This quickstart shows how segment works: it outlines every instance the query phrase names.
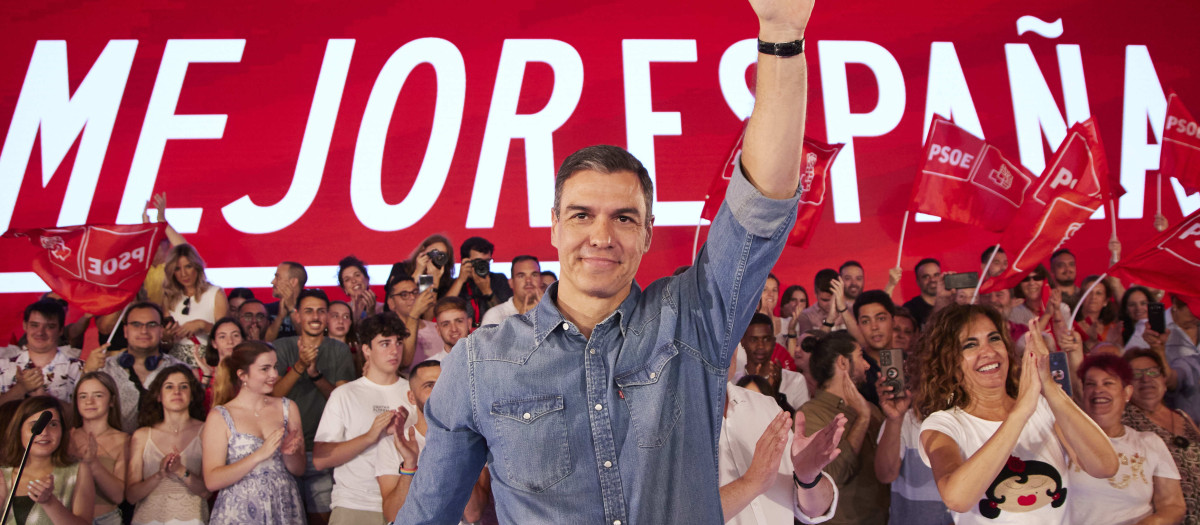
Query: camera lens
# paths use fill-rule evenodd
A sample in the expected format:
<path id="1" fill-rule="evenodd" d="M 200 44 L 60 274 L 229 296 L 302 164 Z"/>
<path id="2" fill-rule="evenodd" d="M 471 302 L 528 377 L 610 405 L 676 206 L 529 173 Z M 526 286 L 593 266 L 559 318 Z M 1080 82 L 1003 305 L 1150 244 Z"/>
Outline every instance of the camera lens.
<path id="1" fill-rule="evenodd" d="M 444 267 L 448 261 L 448 258 L 446 253 L 439 250 L 430 250 L 427 254 L 431 263 L 436 267 L 440 269 Z"/>
<path id="2" fill-rule="evenodd" d="M 477 259 L 472 261 L 472 263 L 475 273 L 480 276 L 487 276 L 490 272 L 490 264 L 488 260 L 484 259 Z"/>

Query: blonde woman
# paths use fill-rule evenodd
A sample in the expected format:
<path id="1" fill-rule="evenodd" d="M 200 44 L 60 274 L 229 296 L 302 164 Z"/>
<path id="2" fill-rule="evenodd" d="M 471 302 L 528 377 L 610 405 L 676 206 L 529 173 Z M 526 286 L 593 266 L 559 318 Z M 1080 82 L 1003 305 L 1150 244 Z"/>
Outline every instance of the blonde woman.
<path id="1" fill-rule="evenodd" d="M 225 316 L 229 307 L 223 289 L 208 282 L 206 278 L 204 262 L 191 244 L 180 244 L 171 249 L 165 269 L 166 277 L 163 288 L 163 309 L 170 321 L 165 322 L 164 338 L 176 343 L 170 353 L 194 368 L 203 360 L 203 350 L 208 342 L 208 335 L 216 320 Z"/>
<path id="2" fill-rule="evenodd" d="M 71 455 L 81 462 L 88 464 L 95 482 L 94 525 L 121 525 L 122 517 L 118 504 L 124 500 L 125 489 L 126 451 L 130 437 L 121 430 L 118 388 L 110 375 L 103 372 L 95 371 L 83 375 L 76 385 L 74 399 L 75 428 L 71 432 L 70 447 Z"/>

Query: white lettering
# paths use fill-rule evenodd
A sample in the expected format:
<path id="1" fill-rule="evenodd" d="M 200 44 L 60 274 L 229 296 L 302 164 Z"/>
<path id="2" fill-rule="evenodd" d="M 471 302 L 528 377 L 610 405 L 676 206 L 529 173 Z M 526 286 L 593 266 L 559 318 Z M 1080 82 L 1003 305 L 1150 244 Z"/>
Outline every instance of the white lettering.
<path id="1" fill-rule="evenodd" d="M 697 56 L 695 40 L 644 40 L 628 39 L 622 41 L 627 148 L 646 168 L 654 184 L 654 200 L 653 209 L 656 226 L 687 226 L 696 224 L 703 206 L 704 201 L 659 201 L 660 190 L 656 176 L 656 155 L 654 140 L 656 136 L 678 136 L 682 134 L 680 112 L 656 112 L 652 110 L 651 91 L 650 62 L 696 62 Z"/>
<path id="2" fill-rule="evenodd" d="M 515 138 L 524 138 L 529 221 L 530 227 L 549 227 L 553 200 L 555 171 L 553 148 L 553 132 L 563 125 L 573 113 L 580 99 L 583 83 L 583 64 L 580 55 L 570 44 L 556 40 L 506 39 L 502 50 L 466 222 L 466 228 L 492 228 L 494 225 L 510 141 Z M 554 71 L 554 87 L 547 105 L 536 113 L 525 115 L 516 114 L 525 68 L 527 62 L 544 62 Z"/>
<path id="3" fill-rule="evenodd" d="M 1143 217 L 1145 195 L 1146 171 L 1159 169 L 1161 139 L 1167 107 L 1166 98 L 1146 46 L 1127 46 L 1125 54 L 1120 165 L 1121 183 L 1126 192 L 1119 200 L 1118 216 L 1123 219 L 1139 219 Z M 1155 138 L 1155 143 L 1151 144 L 1147 139 L 1147 122 Z"/>
<path id="4" fill-rule="evenodd" d="M 148 106 L 117 216 L 117 222 L 127 224 L 139 223 L 145 204 L 151 197 L 167 140 L 196 139 L 222 139 L 227 114 L 207 114 L 177 115 L 175 112 L 189 63 L 239 63 L 245 46 L 245 39 L 173 39 L 167 41 L 158 73 Z"/>
<path id="5" fill-rule="evenodd" d="M 1078 181 L 1069 169 L 1062 167 L 1051 181 L 1050 188 L 1056 188 L 1061 185 L 1066 185 L 1073 189 L 1076 185 Z"/>
<path id="6" fill-rule="evenodd" d="M 1091 116 L 1083 74 L 1079 45 L 1056 45 L 1066 111 L 1065 121 L 1028 44 L 1006 44 L 1005 49 L 1021 163 L 1035 174 L 1039 174 L 1045 169 L 1045 152 L 1042 141 L 1043 133 L 1052 150 L 1057 149 L 1066 136 L 1068 122 L 1082 122 Z"/>
<path id="7" fill-rule="evenodd" d="M 750 117 L 754 106 L 755 98 L 746 82 L 746 69 L 757 60 L 757 39 L 746 39 L 737 42 L 730 46 L 722 55 L 718 68 L 719 82 L 723 98 L 740 121 Z"/>
<path id="8" fill-rule="evenodd" d="M 79 145 L 58 220 L 60 226 L 86 223 L 100 172 L 137 47 L 137 40 L 111 40 L 106 46 L 72 96 L 69 92 L 66 41 L 38 41 L 35 46 L 0 156 L 0 214 L 0 231 L 8 230 L 17 199 L 39 129 L 43 188 L 47 185 L 78 138 Z"/>
<path id="9" fill-rule="evenodd" d="M 1200 236 L 1200 223 L 1194 223 L 1177 238 L 1177 240 L 1185 240 L 1189 237 L 1194 236 Z"/>
<path id="10" fill-rule="evenodd" d="M 880 136 L 890 132 L 900 121 L 906 104 L 904 81 L 900 68 L 893 55 L 880 45 L 865 41 L 835 41 L 825 40 L 818 43 L 827 138 L 830 143 L 845 143 L 844 147 L 833 166 L 830 177 L 835 223 L 857 223 L 861 221 L 859 205 L 854 144 L 854 138 Z M 877 80 L 879 97 L 876 107 L 868 113 L 851 113 L 849 99 L 846 65 L 851 63 L 862 64 L 871 70 Z"/>
<path id="11" fill-rule="evenodd" d="M 88 265 L 87 272 L 91 274 L 100 275 L 102 270 L 101 271 L 102 262 L 100 259 L 92 257 L 88 257 Z"/>
<path id="12" fill-rule="evenodd" d="M 297 161 L 291 185 L 284 197 L 273 205 L 261 206 L 253 202 L 249 195 L 245 195 L 222 208 L 222 213 L 229 225 L 243 233 L 264 234 L 282 230 L 296 221 L 308 210 L 318 192 L 330 146 L 333 129 L 339 110 L 355 40 L 351 39 L 330 39 L 327 44 Z"/>

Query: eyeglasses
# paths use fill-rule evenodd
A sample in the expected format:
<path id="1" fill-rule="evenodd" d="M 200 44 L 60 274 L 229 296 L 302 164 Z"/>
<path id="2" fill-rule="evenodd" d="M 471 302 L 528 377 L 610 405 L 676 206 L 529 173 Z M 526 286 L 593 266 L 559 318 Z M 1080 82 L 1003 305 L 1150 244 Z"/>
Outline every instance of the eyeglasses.
<path id="1" fill-rule="evenodd" d="M 190 311 L 191 298 L 190 297 L 186 297 L 183 303 L 183 308 L 181 312 L 182 315 L 189 315 Z"/>
<path id="2" fill-rule="evenodd" d="M 403 291 L 394 293 L 393 296 L 405 300 L 411 299 L 416 297 L 421 293 L 415 290 L 413 291 Z"/>
<path id="3" fill-rule="evenodd" d="M 258 314 L 248 312 L 240 315 L 240 319 L 248 322 L 253 320 L 264 321 L 267 319 L 266 314 L 260 313 L 256 313 Z"/>
<path id="4" fill-rule="evenodd" d="M 135 330 L 140 330 L 144 329 L 149 330 L 155 330 L 163 326 L 158 322 L 150 322 L 146 323 L 136 322 L 127 322 L 128 326 Z"/>
<path id="5" fill-rule="evenodd" d="M 1023 282 L 1034 281 L 1040 282 L 1045 281 L 1045 277 L 1040 275 L 1034 275 L 1030 274 Z"/>
<path id="6" fill-rule="evenodd" d="M 1144 369 L 1133 369 L 1133 379 L 1139 379 L 1143 377 L 1157 378 L 1163 375 L 1162 371 L 1158 368 L 1148 368 Z"/>

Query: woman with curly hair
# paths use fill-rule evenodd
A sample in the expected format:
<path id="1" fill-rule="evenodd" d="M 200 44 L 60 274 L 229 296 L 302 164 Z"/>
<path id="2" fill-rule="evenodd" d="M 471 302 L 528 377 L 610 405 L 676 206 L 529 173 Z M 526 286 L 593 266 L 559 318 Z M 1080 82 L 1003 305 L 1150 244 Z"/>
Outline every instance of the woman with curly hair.
<path id="1" fill-rule="evenodd" d="M 164 339 L 175 343 L 171 354 L 194 368 L 203 359 L 202 352 L 208 341 L 208 334 L 216 320 L 225 316 L 228 309 L 227 299 L 221 288 L 207 281 L 204 270 L 205 265 L 195 248 L 188 244 L 181 244 L 173 247 L 169 253 L 165 269 L 166 278 L 163 285 L 163 300 L 162 307 L 167 316 L 173 323 L 164 321 Z"/>
<path id="2" fill-rule="evenodd" d="M 918 353 L 924 375 L 918 386 L 917 409 L 922 418 L 919 453 L 931 469 L 940 494 L 958 524 L 1066 523 L 1069 488 L 1065 477 L 1069 458 L 1091 476 L 1108 478 L 1117 472 L 1118 459 L 1106 435 L 1054 381 L 1048 367 L 1048 351 L 1041 337 L 1027 337 L 1020 368 L 1015 367 L 1012 343 L 1003 319 L 995 309 L 976 305 L 953 305 L 938 312 L 928 323 Z M 1018 471 L 1029 465 L 1047 465 L 1050 470 L 1014 480 L 1004 474 L 1005 468 Z M 1041 327 L 1031 320 L 1030 333 L 1041 334 Z"/>
<path id="3" fill-rule="evenodd" d="M 201 437 L 204 421 L 202 390 L 192 371 L 184 365 L 173 365 L 158 374 L 143 397 L 138 417 L 140 427 L 131 438 L 127 476 L 126 499 L 137 506 L 132 518 L 132 524 L 202 525 L 208 521 L 208 491 L 203 480 Z"/>

